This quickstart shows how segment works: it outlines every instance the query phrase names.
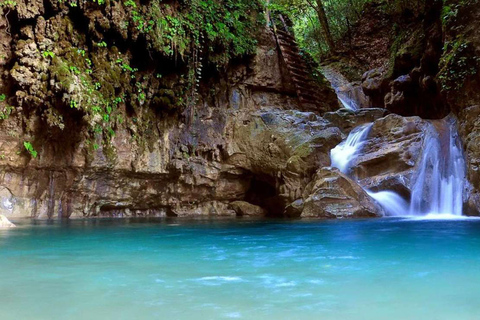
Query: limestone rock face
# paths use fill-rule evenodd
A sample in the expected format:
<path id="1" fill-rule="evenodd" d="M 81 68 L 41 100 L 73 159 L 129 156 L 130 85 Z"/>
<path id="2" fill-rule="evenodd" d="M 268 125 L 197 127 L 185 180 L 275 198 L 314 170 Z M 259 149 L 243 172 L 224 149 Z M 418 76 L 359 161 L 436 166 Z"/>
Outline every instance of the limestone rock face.
<path id="1" fill-rule="evenodd" d="M 341 141 L 341 133 L 339 129 L 333 126 L 327 121 L 313 113 L 294 111 L 271 110 L 269 111 L 261 111 L 243 118 L 238 119 L 234 127 L 234 135 L 233 142 L 229 149 L 230 156 L 228 160 L 229 164 L 248 171 L 275 188 L 278 199 L 271 205 L 277 213 L 282 213 L 285 205 L 301 197 L 304 188 L 311 179 L 312 175 L 319 166 L 328 166 L 330 162 L 329 151 Z"/>
<path id="2" fill-rule="evenodd" d="M 480 115 L 480 106 L 477 105 L 467 108 L 461 112 L 461 119 L 463 124 L 460 128 L 460 133 L 464 138 L 468 171 L 468 175 L 471 182 L 477 190 L 480 186 Z"/>
<path id="3" fill-rule="evenodd" d="M 329 218 L 353 218 L 374 217 L 383 216 L 382 210 L 377 207 L 373 199 L 355 182 L 336 169 L 328 168 L 322 168 L 316 174 L 314 179 L 305 190 L 305 202 L 303 210 L 301 214 L 302 217 Z"/>
<path id="4" fill-rule="evenodd" d="M 480 190 L 480 106 L 476 105 L 465 109 L 460 113 L 459 120 L 460 123 L 459 130 L 460 135 L 463 139 L 465 150 L 465 155 L 467 166 L 467 176 L 472 188 L 471 193 L 467 201 L 466 214 L 471 215 L 480 215 L 480 194 L 478 190 Z"/>
<path id="5" fill-rule="evenodd" d="M 173 216 L 202 215 L 216 216 L 265 215 L 266 209 L 280 207 L 278 215 L 282 215 L 284 206 L 300 195 L 316 169 L 315 161 L 328 166 L 328 149 L 341 141 L 340 130 L 313 113 L 295 113 L 301 106 L 275 42 L 269 32 L 260 30 L 256 54 L 238 60 L 218 72 L 205 67 L 208 78 L 198 79 L 198 88 L 193 92 L 177 94 L 173 90 L 187 81 L 182 75 L 185 65 L 164 54 L 164 43 L 131 24 L 125 24 L 133 13 L 120 3 L 106 3 L 104 10 L 91 3 L 78 3 L 77 10 L 67 3 L 53 1 L 21 0 L 10 13 L 5 5 L 0 20 L 0 213 L 10 217 L 48 218 Z M 319 110 L 332 101 L 337 106 L 334 91 L 324 84 L 325 97 L 319 104 Z M 177 7 L 164 4 L 162 14 L 173 14 Z M 187 96 L 193 102 L 183 103 Z"/>
<path id="6" fill-rule="evenodd" d="M 474 2 L 466 2 L 458 6 L 458 18 L 450 20 L 446 25 L 444 35 L 446 43 L 456 44 L 447 47 L 441 60 L 442 74 L 445 87 L 443 94 L 454 113 L 458 116 L 459 124 L 459 132 L 464 145 L 467 167 L 467 177 L 473 187 L 466 206 L 469 215 L 478 215 L 480 211 L 479 191 L 480 185 L 480 93 L 478 89 L 480 85 L 480 78 L 478 58 L 480 51 L 480 36 L 478 32 L 478 26 L 480 22 L 480 6 Z M 453 6 L 457 3 L 453 0 L 446 0 L 445 5 Z M 460 53 L 458 49 L 459 45 L 463 46 Z M 457 56 L 452 61 L 451 56 Z"/>

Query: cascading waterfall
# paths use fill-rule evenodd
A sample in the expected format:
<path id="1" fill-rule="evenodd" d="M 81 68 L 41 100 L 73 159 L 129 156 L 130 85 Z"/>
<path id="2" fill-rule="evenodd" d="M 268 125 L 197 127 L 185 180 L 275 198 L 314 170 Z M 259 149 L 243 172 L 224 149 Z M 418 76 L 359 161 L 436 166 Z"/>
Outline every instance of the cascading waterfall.
<path id="1" fill-rule="evenodd" d="M 331 166 L 339 169 L 342 173 L 347 174 L 350 170 L 351 163 L 361 151 L 367 139 L 373 124 L 369 122 L 369 124 L 362 125 L 352 130 L 346 140 L 333 149 L 331 151 Z M 408 210 L 408 204 L 403 198 L 394 192 L 390 191 L 370 192 L 372 191 L 365 190 L 370 196 L 384 208 L 388 215 L 395 216 L 405 215 Z"/>
<path id="2" fill-rule="evenodd" d="M 350 163 L 361 150 L 367 138 L 373 123 L 368 124 L 362 125 L 352 130 L 347 139 L 331 150 L 331 166 L 339 169 L 342 173 L 347 174 L 350 168 Z"/>
<path id="3" fill-rule="evenodd" d="M 323 67 L 322 72 L 326 79 L 330 82 L 332 87 L 335 91 L 338 99 L 340 101 L 344 108 L 354 111 L 360 108 L 357 94 L 360 93 L 365 97 L 363 91 L 360 86 L 355 87 L 350 83 L 348 79 L 334 69 L 327 67 Z"/>
<path id="4" fill-rule="evenodd" d="M 398 194 L 392 191 L 382 191 L 376 192 L 366 191 L 368 195 L 374 199 L 386 212 L 390 216 L 405 216 L 408 211 L 409 207 L 408 203 Z"/>
<path id="5" fill-rule="evenodd" d="M 425 216 L 439 215 L 443 217 L 462 216 L 464 184 L 466 173 L 466 166 L 460 140 L 456 126 L 456 121 L 452 116 L 448 118 L 429 122 L 424 138 L 422 156 L 416 173 L 412 179 L 411 188 L 411 202 L 407 203 L 400 195 L 392 191 L 386 191 L 373 192 L 369 190 L 365 190 L 385 211 L 390 216 Z M 348 138 L 331 151 L 331 166 L 337 168 L 343 173 L 348 175 L 351 168 L 352 163 L 361 151 L 365 144 L 373 123 L 358 126 L 349 134 Z M 333 70 L 325 69 L 324 74 L 331 83 L 337 94 L 338 98 L 345 108 L 352 110 L 358 109 L 358 101 L 351 94 L 352 90 L 342 90 L 349 85 L 347 80 Z"/>
<path id="6" fill-rule="evenodd" d="M 456 122 L 452 117 L 447 119 L 430 123 L 424 142 L 422 157 L 418 172 L 412 185 L 412 197 L 409 211 L 410 215 L 447 215 L 462 216 L 463 200 L 464 183 L 466 172 L 466 166 L 460 141 L 456 127 Z"/>
<path id="7" fill-rule="evenodd" d="M 398 193 L 390 191 L 373 192 L 365 190 L 390 216 L 403 216 L 408 215 L 413 216 L 440 215 L 444 216 L 462 216 L 464 183 L 466 172 L 466 166 L 455 120 L 451 118 L 430 122 L 425 133 L 422 156 L 416 173 L 412 180 L 412 197 L 409 205 Z M 354 128 L 347 139 L 331 151 L 331 158 L 332 166 L 337 168 L 345 174 L 349 173 L 352 163 L 361 151 L 366 141 L 372 125 L 371 123 Z"/>

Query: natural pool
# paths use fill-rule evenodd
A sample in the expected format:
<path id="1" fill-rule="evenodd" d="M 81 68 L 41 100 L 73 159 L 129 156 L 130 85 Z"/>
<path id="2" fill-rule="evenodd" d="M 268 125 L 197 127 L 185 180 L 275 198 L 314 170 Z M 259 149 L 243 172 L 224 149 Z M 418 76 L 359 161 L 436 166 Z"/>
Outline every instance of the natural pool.
<path id="1" fill-rule="evenodd" d="M 0 319 L 232 319 L 410 319 L 480 319 L 480 220 L 452 220 L 438 221 L 394 218 L 388 219 L 345 221 L 176 220 L 97 220 L 57 222 L 15 221 L 19 228 L 0 232 Z"/>

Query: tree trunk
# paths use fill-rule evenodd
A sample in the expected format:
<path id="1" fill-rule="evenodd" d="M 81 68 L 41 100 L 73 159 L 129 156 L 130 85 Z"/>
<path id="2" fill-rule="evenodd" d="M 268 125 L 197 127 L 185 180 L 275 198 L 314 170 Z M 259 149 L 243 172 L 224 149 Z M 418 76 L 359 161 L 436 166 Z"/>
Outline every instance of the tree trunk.
<path id="1" fill-rule="evenodd" d="M 326 15 L 322 1 L 323 0 L 316 0 L 317 6 L 316 10 L 320 24 L 322 28 L 327 45 L 331 53 L 335 53 L 335 47 L 333 39 L 331 34 L 330 29 Z"/>

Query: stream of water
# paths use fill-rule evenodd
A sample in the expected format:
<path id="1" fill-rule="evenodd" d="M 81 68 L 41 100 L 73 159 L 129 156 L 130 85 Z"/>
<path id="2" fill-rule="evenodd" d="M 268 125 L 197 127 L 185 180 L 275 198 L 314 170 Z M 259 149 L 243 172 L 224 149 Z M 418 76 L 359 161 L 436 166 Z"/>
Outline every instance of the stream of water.
<path id="1" fill-rule="evenodd" d="M 331 150 L 331 163 L 332 167 L 337 167 L 343 174 L 348 174 L 350 168 L 350 164 L 361 151 L 365 143 L 371 128 L 373 124 L 369 123 L 369 124 L 362 125 L 354 128 L 348 136 L 347 139 Z"/>

